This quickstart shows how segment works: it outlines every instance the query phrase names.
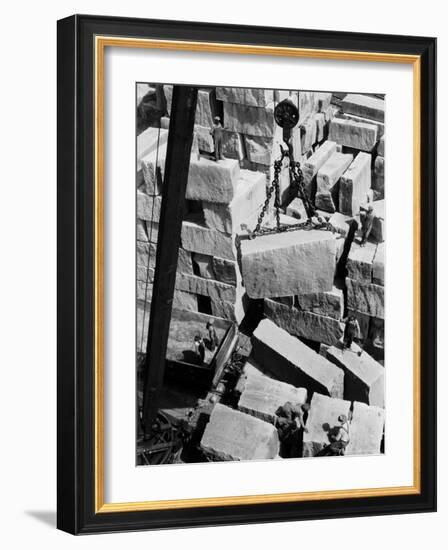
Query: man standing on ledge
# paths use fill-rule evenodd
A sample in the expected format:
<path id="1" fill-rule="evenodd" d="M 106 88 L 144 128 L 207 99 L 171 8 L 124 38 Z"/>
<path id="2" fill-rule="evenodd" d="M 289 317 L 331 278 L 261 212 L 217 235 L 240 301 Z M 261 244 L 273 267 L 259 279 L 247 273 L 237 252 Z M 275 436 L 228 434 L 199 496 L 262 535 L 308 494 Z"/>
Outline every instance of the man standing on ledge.
<path id="1" fill-rule="evenodd" d="M 211 136 L 212 134 L 214 145 L 214 151 L 215 161 L 224 160 L 224 157 L 222 153 L 223 129 L 224 130 L 219 116 L 215 116 L 213 126 L 210 131 Z"/>

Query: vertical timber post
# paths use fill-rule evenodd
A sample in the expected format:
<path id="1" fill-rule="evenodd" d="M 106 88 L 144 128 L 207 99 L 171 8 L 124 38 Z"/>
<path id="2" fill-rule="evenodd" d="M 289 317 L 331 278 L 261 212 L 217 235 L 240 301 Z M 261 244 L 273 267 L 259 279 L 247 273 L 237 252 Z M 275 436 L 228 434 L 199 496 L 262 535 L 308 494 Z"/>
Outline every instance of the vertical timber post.
<path id="1" fill-rule="evenodd" d="M 162 197 L 162 203 L 159 227 L 155 274 L 152 297 L 150 318 L 147 341 L 145 369 L 145 381 L 143 407 L 143 422 L 145 433 L 149 431 L 158 411 L 158 398 L 163 382 L 168 341 L 179 248 L 192 143 L 197 99 L 197 87 L 174 86 L 173 91 Z"/>

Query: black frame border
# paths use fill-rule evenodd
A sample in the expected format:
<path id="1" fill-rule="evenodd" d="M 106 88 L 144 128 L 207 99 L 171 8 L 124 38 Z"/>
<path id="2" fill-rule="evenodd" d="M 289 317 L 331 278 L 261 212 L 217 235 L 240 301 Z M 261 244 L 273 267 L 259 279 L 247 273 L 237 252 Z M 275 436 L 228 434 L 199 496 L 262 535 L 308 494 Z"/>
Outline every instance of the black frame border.
<path id="1" fill-rule="evenodd" d="M 436 511 L 436 151 L 436 38 L 232 25 L 80 15 L 75 15 L 58 21 L 57 67 L 58 71 L 58 154 L 58 247 L 58 303 L 57 460 L 57 528 L 73 534 L 256 523 L 424 512 Z M 314 501 L 239 505 L 163 510 L 95 513 L 95 459 L 94 314 L 95 310 L 94 281 L 95 252 L 94 247 L 95 213 L 94 116 L 94 40 L 97 35 L 242 44 L 416 55 L 421 58 L 421 212 L 421 450 L 421 494 Z"/>

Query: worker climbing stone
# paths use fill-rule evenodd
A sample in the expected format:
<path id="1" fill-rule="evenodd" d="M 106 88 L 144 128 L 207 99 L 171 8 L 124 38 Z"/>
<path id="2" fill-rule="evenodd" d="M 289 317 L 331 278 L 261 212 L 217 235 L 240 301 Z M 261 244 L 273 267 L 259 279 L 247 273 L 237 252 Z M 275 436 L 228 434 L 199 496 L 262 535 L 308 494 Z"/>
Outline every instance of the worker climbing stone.
<path id="1" fill-rule="evenodd" d="M 224 157 L 222 151 L 223 138 L 223 134 L 224 130 L 219 116 L 215 116 L 212 128 L 210 129 L 210 133 L 212 136 L 214 144 L 214 155 L 216 161 L 224 160 Z"/>
<path id="2" fill-rule="evenodd" d="M 360 245 L 364 247 L 372 230 L 374 218 L 374 209 L 372 204 L 370 204 L 365 208 L 361 207 L 360 211 L 361 219 L 361 227 L 362 235 Z"/>

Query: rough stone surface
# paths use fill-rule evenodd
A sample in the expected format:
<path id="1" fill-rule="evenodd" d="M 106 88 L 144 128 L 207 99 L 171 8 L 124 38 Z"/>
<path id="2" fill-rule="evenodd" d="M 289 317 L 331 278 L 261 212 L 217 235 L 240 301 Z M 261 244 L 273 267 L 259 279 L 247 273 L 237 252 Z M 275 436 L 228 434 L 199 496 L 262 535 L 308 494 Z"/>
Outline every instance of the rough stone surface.
<path id="1" fill-rule="evenodd" d="M 286 215 L 299 219 L 306 220 L 307 218 L 305 207 L 302 200 L 299 198 L 295 198 L 286 208 Z"/>
<path id="2" fill-rule="evenodd" d="M 140 161 L 146 156 L 152 153 L 156 153 L 158 148 L 160 153 L 160 148 L 167 143 L 168 137 L 168 130 L 150 127 L 149 127 L 137 136 L 137 169 L 140 169 Z"/>
<path id="3" fill-rule="evenodd" d="M 148 221 L 153 221 L 158 222 L 160 218 L 160 214 L 161 210 L 162 200 L 161 196 L 149 196 L 145 193 L 143 193 L 139 190 L 137 190 L 137 218 Z"/>
<path id="4" fill-rule="evenodd" d="M 353 242 L 350 249 L 347 260 L 346 265 L 348 277 L 355 280 L 367 283 L 372 283 L 372 275 L 373 263 L 376 252 L 377 246 L 378 245 L 368 242 L 364 246 L 360 246 L 357 242 Z"/>
<path id="5" fill-rule="evenodd" d="M 158 222 L 149 221 L 145 221 L 146 227 L 146 232 L 148 236 L 148 240 L 156 244 L 158 240 L 159 224 Z"/>
<path id="6" fill-rule="evenodd" d="M 268 166 L 272 163 L 273 143 L 273 137 L 267 137 L 244 135 L 245 150 L 246 150 L 248 159 L 252 162 L 263 164 Z"/>
<path id="7" fill-rule="evenodd" d="M 365 403 L 355 402 L 353 405 L 353 413 L 350 425 L 350 441 L 346 449 L 346 455 L 369 455 L 380 454 L 381 450 L 381 443 L 383 435 L 385 418 L 385 412 L 383 408 L 365 405 Z"/>
<path id="8" fill-rule="evenodd" d="M 363 341 L 367 339 L 369 335 L 370 323 L 372 318 L 368 315 L 352 309 L 347 308 L 347 316 L 353 315 L 358 321 L 359 326 L 360 330 L 360 337 Z"/>
<path id="9" fill-rule="evenodd" d="M 194 128 L 195 133 L 197 137 L 198 146 L 199 150 L 204 152 L 211 153 L 214 151 L 214 145 L 212 136 L 210 132 L 210 127 L 206 127 L 196 124 Z"/>
<path id="10" fill-rule="evenodd" d="M 288 401 L 296 405 L 305 403 L 307 399 L 307 390 L 303 388 L 297 388 L 289 384 L 275 380 L 264 374 L 255 366 L 249 360 L 245 366 L 238 384 L 241 394 L 238 403 L 238 409 L 245 413 L 250 414 L 262 420 L 274 424 L 276 419 L 276 412 L 279 407 L 284 405 Z"/>
<path id="11" fill-rule="evenodd" d="M 338 212 L 332 214 L 328 221 L 335 230 L 342 236 L 346 237 L 354 220 L 354 217 L 345 215 Z"/>
<path id="12" fill-rule="evenodd" d="M 343 397 L 343 382 L 344 374 L 342 370 L 334 365 L 293 336 L 268 319 L 263 319 L 253 333 L 253 351 L 255 359 L 264 369 L 278 379 L 297 387 L 305 387 L 310 393 L 315 391 L 334 397 Z"/>
<path id="13" fill-rule="evenodd" d="M 317 129 L 316 120 L 314 115 L 312 115 L 303 122 L 301 126 L 301 146 L 302 154 L 305 154 L 310 151 L 317 140 Z"/>
<path id="14" fill-rule="evenodd" d="M 211 311 L 214 316 L 230 320 L 240 324 L 243 319 L 244 318 L 247 306 L 246 300 L 246 296 L 243 289 L 237 287 L 236 295 L 236 299 L 232 301 L 215 300 L 211 299 Z"/>
<path id="15" fill-rule="evenodd" d="M 377 248 L 373 263 L 372 270 L 372 282 L 375 284 L 384 286 L 385 276 L 385 247 L 384 243 L 380 243 Z"/>
<path id="16" fill-rule="evenodd" d="M 346 277 L 347 295 L 347 305 L 348 307 L 377 318 L 384 319 L 384 287 L 376 284 L 367 284 Z"/>
<path id="17" fill-rule="evenodd" d="M 273 137 L 275 130 L 273 103 L 263 108 L 232 103 L 224 102 L 224 124 L 226 129 L 235 132 L 249 135 L 258 136 Z"/>
<path id="18" fill-rule="evenodd" d="M 296 307 L 301 310 L 310 312 L 316 314 L 331 317 L 337 320 L 341 319 L 343 314 L 344 300 L 342 289 L 333 287 L 330 291 L 296 295 Z"/>
<path id="19" fill-rule="evenodd" d="M 245 224 L 252 230 L 256 223 L 260 209 L 266 198 L 265 176 L 261 173 L 242 170 L 240 173 L 240 178 L 236 187 L 234 196 L 232 200 L 229 204 L 219 204 L 215 202 L 203 201 L 203 208 L 206 225 L 212 229 L 216 229 L 226 233 L 237 233 L 241 228 L 241 224 Z"/>
<path id="20" fill-rule="evenodd" d="M 214 300 L 233 301 L 236 299 L 236 289 L 234 286 L 225 284 L 218 281 L 201 277 L 194 275 L 190 275 L 182 273 L 177 273 L 176 280 L 176 289 L 191 293 L 209 297 Z"/>
<path id="21" fill-rule="evenodd" d="M 140 160 L 140 166 L 141 178 L 138 171 L 137 175 L 138 187 L 142 191 L 149 195 L 161 195 L 165 166 L 166 144 L 160 148 L 159 152 L 151 152 Z"/>
<path id="22" fill-rule="evenodd" d="M 215 89 L 213 88 L 199 88 L 198 93 L 197 104 L 195 116 L 195 121 L 198 125 L 211 127 L 213 123 L 213 119 L 218 113 Z M 163 87 L 166 100 L 168 113 L 171 111 L 171 106 L 173 89 L 173 85 L 164 85 Z"/>
<path id="23" fill-rule="evenodd" d="M 371 186 L 371 155 L 361 151 L 342 176 L 340 181 L 339 198 L 339 210 L 342 214 L 349 215 L 358 215 L 360 207 L 367 199 L 367 194 Z"/>
<path id="24" fill-rule="evenodd" d="M 230 408 L 218 403 L 214 407 L 200 443 L 202 451 L 215 460 L 227 461 L 238 460 L 257 460 L 277 458 L 279 451 L 279 443 L 277 431 L 273 425 L 252 416 Z"/>
<path id="25" fill-rule="evenodd" d="M 338 419 L 340 415 L 348 416 L 351 402 L 340 399 L 334 399 L 318 393 L 314 393 L 310 405 L 311 405 L 306 423 L 307 432 L 303 434 L 303 457 L 313 457 L 329 444 L 328 432 L 323 429 L 326 423 L 330 428 L 341 425 Z"/>
<path id="26" fill-rule="evenodd" d="M 385 101 L 382 99 L 372 97 L 361 94 L 347 94 L 343 100 L 341 106 L 344 112 L 382 122 L 384 122 L 385 106 Z"/>
<path id="27" fill-rule="evenodd" d="M 377 141 L 377 128 L 375 125 L 371 124 L 356 122 L 348 119 L 334 118 L 329 124 L 329 134 L 328 139 L 336 142 L 344 146 L 368 152 L 371 152 Z"/>
<path id="28" fill-rule="evenodd" d="M 241 259 L 243 280 L 248 296 L 254 298 L 284 296 L 331 290 L 333 286 L 333 281 L 336 264 L 336 237 L 332 233 L 315 230 L 308 231 L 297 231 L 267 235 L 251 240 L 241 240 Z"/>
<path id="29" fill-rule="evenodd" d="M 374 219 L 371 233 L 371 237 L 377 242 L 380 243 L 385 240 L 385 200 L 378 200 L 373 202 L 374 214 Z"/>
<path id="30" fill-rule="evenodd" d="M 234 244 L 233 238 L 218 231 L 210 229 L 192 221 L 183 221 L 182 228 L 181 239 L 183 248 L 192 252 L 197 252 L 212 256 L 217 256 L 224 259 L 236 260 L 236 250 Z"/>
<path id="31" fill-rule="evenodd" d="M 193 275 L 193 271 L 192 256 L 191 252 L 187 251 L 180 247 L 178 251 L 178 255 L 177 272 L 180 273 L 189 274 Z"/>
<path id="32" fill-rule="evenodd" d="M 325 343 L 329 345 L 336 344 L 342 337 L 344 333 L 344 324 L 332 317 L 322 315 L 300 310 L 296 308 L 292 308 L 272 300 L 265 299 L 264 304 L 264 312 L 267 318 L 273 321 L 276 325 L 285 330 L 292 335 L 309 340 Z"/>
<path id="33" fill-rule="evenodd" d="M 157 248 L 155 244 L 147 242 L 137 241 L 136 245 L 137 265 L 147 268 L 149 267 L 154 268 L 156 263 L 156 256 Z"/>
<path id="34" fill-rule="evenodd" d="M 215 275 L 216 280 L 228 284 L 236 286 L 240 279 L 241 279 L 237 262 L 228 260 L 214 256 L 212 258 L 212 265 L 213 271 Z"/>
<path id="35" fill-rule="evenodd" d="M 355 121 L 355 122 L 359 122 L 373 125 L 377 127 L 377 139 L 379 140 L 384 134 L 385 129 L 385 125 L 383 122 L 377 121 L 371 119 L 350 114 L 346 113 L 338 113 L 337 118 L 343 118 Z"/>
<path id="36" fill-rule="evenodd" d="M 213 262 L 212 264 L 213 257 L 211 256 L 198 253 L 193 253 L 192 256 L 194 265 L 196 265 L 199 271 L 200 276 L 204 278 L 211 279 L 215 279 L 215 276 L 213 268 Z"/>
<path id="37" fill-rule="evenodd" d="M 136 237 L 137 241 L 147 242 L 149 240 L 148 237 L 146 225 L 146 222 L 142 220 L 138 219 L 137 218 L 136 229 Z"/>
<path id="38" fill-rule="evenodd" d="M 352 344 L 351 350 L 346 350 L 333 346 L 327 350 L 327 359 L 332 362 L 340 368 L 344 370 L 345 375 L 344 382 L 344 399 L 360 402 L 380 407 L 384 407 L 384 367 L 382 366 L 364 351 L 359 355 L 362 350 L 357 344 Z"/>
<path id="39" fill-rule="evenodd" d="M 216 96 L 219 100 L 230 103 L 235 103 L 257 107 L 265 107 L 271 104 L 274 99 L 274 90 L 247 88 L 221 87 L 216 87 Z"/>
<path id="40" fill-rule="evenodd" d="M 222 152 L 225 157 L 228 158 L 236 159 L 240 161 L 244 160 L 246 157 L 246 153 L 244 143 L 244 139 L 242 135 L 236 132 L 223 131 L 223 135 Z"/>
<path id="41" fill-rule="evenodd" d="M 338 204 L 339 186 L 339 179 L 353 161 L 353 155 L 339 153 L 335 152 L 323 165 L 319 170 L 317 176 L 316 207 L 329 212 L 335 212 Z"/>
<path id="42" fill-rule="evenodd" d="M 192 158 L 190 164 L 188 181 L 186 193 L 186 198 L 192 200 L 197 200 L 227 204 L 231 202 L 235 195 L 237 183 L 239 178 L 239 166 L 238 161 L 231 159 L 216 161 L 203 158 L 196 160 Z"/>
<path id="43" fill-rule="evenodd" d="M 378 143 L 377 150 L 378 155 L 384 157 L 385 155 L 385 135 L 382 135 L 382 136 Z"/>

